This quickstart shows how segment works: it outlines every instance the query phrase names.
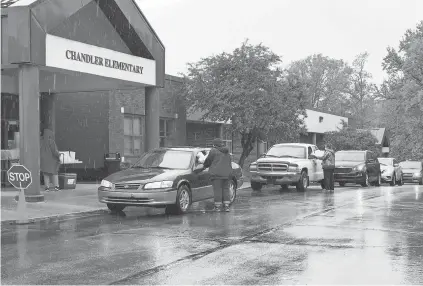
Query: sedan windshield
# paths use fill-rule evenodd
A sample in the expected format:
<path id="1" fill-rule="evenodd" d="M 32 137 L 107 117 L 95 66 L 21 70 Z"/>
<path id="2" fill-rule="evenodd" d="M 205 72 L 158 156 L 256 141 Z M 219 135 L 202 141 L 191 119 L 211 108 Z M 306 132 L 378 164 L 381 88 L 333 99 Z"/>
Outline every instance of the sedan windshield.
<path id="1" fill-rule="evenodd" d="M 361 162 L 365 161 L 365 152 L 339 152 L 335 153 L 335 160 L 338 161 L 352 161 Z"/>
<path id="2" fill-rule="evenodd" d="M 266 156 L 271 157 L 279 157 L 298 158 L 305 159 L 306 157 L 306 151 L 305 147 L 301 146 L 288 146 L 284 145 L 286 146 L 275 146 L 270 149 L 266 154 Z"/>
<path id="3" fill-rule="evenodd" d="M 407 161 L 405 162 L 401 162 L 400 165 L 402 168 L 407 169 L 415 169 L 420 170 L 422 167 L 422 163 L 420 162 L 415 162 Z"/>
<path id="4" fill-rule="evenodd" d="M 393 166 L 393 160 L 389 158 L 378 158 L 379 163 L 380 163 L 384 165 Z"/>
<path id="5" fill-rule="evenodd" d="M 188 151 L 174 150 L 153 150 L 143 155 L 138 162 L 133 165 L 132 168 L 152 168 L 175 169 L 189 169 L 192 157 L 192 152 Z"/>

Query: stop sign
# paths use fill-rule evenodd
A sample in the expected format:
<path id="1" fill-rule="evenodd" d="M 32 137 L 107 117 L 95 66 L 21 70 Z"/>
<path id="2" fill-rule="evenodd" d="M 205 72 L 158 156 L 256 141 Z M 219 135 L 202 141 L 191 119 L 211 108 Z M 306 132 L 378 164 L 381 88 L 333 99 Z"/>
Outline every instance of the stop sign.
<path id="1" fill-rule="evenodd" d="M 20 189 L 24 189 L 28 188 L 31 184 L 32 182 L 32 178 L 31 173 L 25 166 L 21 165 L 14 165 L 8 170 L 7 174 L 9 183 L 13 185 L 15 188 Z"/>

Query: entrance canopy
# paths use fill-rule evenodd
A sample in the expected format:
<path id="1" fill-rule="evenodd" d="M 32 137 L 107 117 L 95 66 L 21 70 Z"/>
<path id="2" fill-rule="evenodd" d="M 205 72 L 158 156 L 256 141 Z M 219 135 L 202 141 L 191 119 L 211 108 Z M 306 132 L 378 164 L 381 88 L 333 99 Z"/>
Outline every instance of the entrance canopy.
<path id="1" fill-rule="evenodd" d="M 64 0 L 24 0 L 12 1 L 2 1 L 2 64 L 3 74 L 13 76 L 13 70 L 20 64 L 32 64 L 40 67 L 40 91 L 72 91 L 77 86 L 79 90 L 102 89 L 131 86 L 151 86 L 164 87 L 165 57 L 165 48 L 137 5 L 134 0 L 80 0 L 76 1 Z"/>

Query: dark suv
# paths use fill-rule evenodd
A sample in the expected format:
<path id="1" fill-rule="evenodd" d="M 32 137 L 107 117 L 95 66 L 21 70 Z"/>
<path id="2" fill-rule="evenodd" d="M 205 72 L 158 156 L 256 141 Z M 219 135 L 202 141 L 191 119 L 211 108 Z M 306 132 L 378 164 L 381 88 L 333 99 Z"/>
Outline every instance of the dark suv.
<path id="1" fill-rule="evenodd" d="M 334 178 L 336 183 L 337 181 L 342 187 L 347 183 L 351 183 L 360 184 L 364 187 L 372 185 L 381 186 L 381 173 L 380 164 L 375 153 L 367 150 L 365 151 L 339 151 L 335 153 L 335 165 Z"/>

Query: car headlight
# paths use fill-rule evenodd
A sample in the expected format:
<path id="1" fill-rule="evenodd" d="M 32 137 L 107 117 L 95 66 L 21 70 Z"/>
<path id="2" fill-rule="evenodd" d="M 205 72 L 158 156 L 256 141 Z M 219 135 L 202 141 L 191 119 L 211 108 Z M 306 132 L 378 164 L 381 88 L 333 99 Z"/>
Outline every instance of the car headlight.
<path id="1" fill-rule="evenodd" d="M 160 181 L 162 182 L 157 182 L 147 183 L 144 187 L 144 189 L 158 189 L 171 188 L 173 184 L 173 181 Z"/>
<path id="2" fill-rule="evenodd" d="M 299 166 L 291 165 L 289 166 L 288 167 L 288 172 L 298 172 L 299 168 L 297 167 Z"/>
<path id="3" fill-rule="evenodd" d="M 421 173 L 414 173 L 414 177 L 421 177 L 422 176 Z"/>
<path id="4" fill-rule="evenodd" d="M 251 165 L 250 163 L 250 171 L 257 171 L 257 164 L 252 163 Z"/>
<path id="5" fill-rule="evenodd" d="M 365 165 L 357 165 L 359 166 L 355 166 L 353 169 L 353 171 L 363 171 L 365 167 Z"/>
<path id="6" fill-rule="evenodd" d="M 110 182 L 106 180 L 102 180 L 100 186 L 107 188 L 112 188 L 113 186 L 114 185 Z"/>

